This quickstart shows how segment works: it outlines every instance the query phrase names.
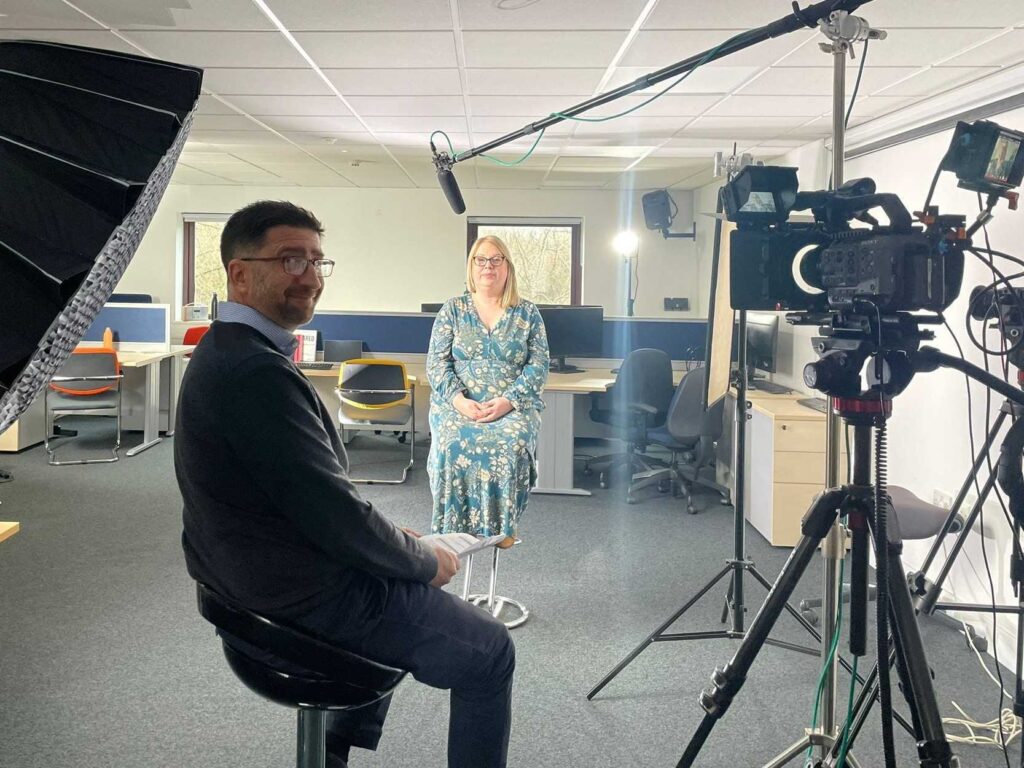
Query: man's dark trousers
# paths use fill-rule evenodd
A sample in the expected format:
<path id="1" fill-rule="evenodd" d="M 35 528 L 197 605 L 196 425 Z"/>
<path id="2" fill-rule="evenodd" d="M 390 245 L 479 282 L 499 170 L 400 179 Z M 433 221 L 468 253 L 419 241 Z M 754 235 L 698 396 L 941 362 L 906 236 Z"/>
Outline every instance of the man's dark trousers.
<path id="1" fill-rule="evenodd" d="M 340 646 L 384 664 L 409 671 L 415 679 L 430 686 L 451 691 L 448 748 L 448 768 L 505 768 L 511 721 L 511 693 L 515 659 L 514 645 L 505 626 L 479 608 L 441 590 L 421 583 L 388 578 L 384 605 L 369 605 L 353 611 L 352 592 L 295 620 L 324 638 L 336 641 Z M 327 738 L 329 750 L 347 758 L 346 745 L 375 749 L 390 701 L 390 696 L 376 706 L 330 713 Z M 378 593 L 366 583 L 353 585 L 355 593 Z M 353 581 L 370 578 L 359 575 Z"/>

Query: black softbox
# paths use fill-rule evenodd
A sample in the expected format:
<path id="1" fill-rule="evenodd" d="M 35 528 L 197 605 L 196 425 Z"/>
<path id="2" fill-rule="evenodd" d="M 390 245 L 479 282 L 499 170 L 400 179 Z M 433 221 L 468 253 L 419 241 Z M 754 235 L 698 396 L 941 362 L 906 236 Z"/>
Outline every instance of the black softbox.
<path id="1" fill-rule="evenodd" d="M 119 53 L 44 42 L 0 40 L 0 434 L 24 411 L 70 354 L 105 303 L 134 254 L 164 192 L 190 128 L 202 81 L 201 69 Z"/>

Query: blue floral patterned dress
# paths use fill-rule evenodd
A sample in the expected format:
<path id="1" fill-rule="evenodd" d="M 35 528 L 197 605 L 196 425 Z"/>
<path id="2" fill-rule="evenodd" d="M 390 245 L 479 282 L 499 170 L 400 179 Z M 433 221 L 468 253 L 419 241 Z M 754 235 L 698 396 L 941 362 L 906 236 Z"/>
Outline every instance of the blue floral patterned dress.
<path id="1" fill-rule="evenodd" d="M 433 533 L 466 532 L 481 535 L 515 535 L 519 518 L 527 505 L 529 490 L 536 481 L 535 453 L 543 401 L 540 394 L 548 376 L 549 356 L 544 324 L 536 306 L 527 300 L 506 309 L 489 333 L 478 314 L 469 291 L 444 303 L 434 323 L 427 358 L 427 374 L 432 391 L 429 419 L 432 436 L 428 467 L 433 502 L 432 527 Z M 452 399 L 460 392 L 472 400 L 484 401 L 505 395 L 511 402 L 514 410 L 492 423 L 478 423 L 464 417 L 452 405 Z"/>

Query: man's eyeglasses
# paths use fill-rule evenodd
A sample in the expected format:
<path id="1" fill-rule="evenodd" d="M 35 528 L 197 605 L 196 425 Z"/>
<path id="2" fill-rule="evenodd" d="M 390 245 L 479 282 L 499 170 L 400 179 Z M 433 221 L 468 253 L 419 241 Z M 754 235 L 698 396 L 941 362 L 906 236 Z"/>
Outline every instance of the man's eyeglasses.
<path id="1" fill-rule="evenodd" d="M 291 255 L 265 258 L 246 257 L 238 259 L 242 261 L 279 261 L 287 274 L 294 276 L 302 276 L 311 264 L 318 277 L 329 277 L 332 273 L 335 262 L 329 259 L 322 259 L 310 260 L 303 256 Z"/>
<path id="2" fill-rule="evenodd" d="M 476 256 L 472 259 L 477 266 L 482 268 L 488 265 L 494 268 L 498 268 L 505 261 L 505 257 L 502 255 L 497 255 L 489 258 L 481 256 Z"/>

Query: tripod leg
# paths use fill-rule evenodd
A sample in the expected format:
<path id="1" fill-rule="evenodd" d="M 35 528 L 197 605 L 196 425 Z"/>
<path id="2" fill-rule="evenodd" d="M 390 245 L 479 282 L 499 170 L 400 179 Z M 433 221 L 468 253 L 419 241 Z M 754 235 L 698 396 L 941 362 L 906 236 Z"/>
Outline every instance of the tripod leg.
<path id="1" fill-rule="evenodd" d="M 890 566 L 888 570 L 890 608 L 893 619 L 893 634 L 898 649 L 897 662 L 903 662 L 906 666 L 901 675 L 909 689 L 906 693 L 916 714 L 915 725 L 920 727 L 918 750 L 922 766 L 943 766 L 947 768 L 954 765 L 952 751 L 944 733 L 934 688 L 908 585 L 903 575 L 902 561 L 897 552 L 890 550 L 889 556 Z"/>
<path id="2" fill-rule="evenodd" d="M 677 768 L 689 768 L 694 762 L 716 722 L 723 716 L 745 681 L 748 672 L 776 621 L 784 609 L 796 585 L 836 518 L 839 507 L 846 496 L 845 489 L 831 489 L 819 495 L 801 523 L 803 535 L 796 545 L 762 606 L 755 617 L 731 661 L 723 668 L 718 668 L 712 676 L 712 684 L 701 693 L 700 702 L 706 713 L 678 763 Z"/>
<path id="3" fill-rule="evenodd" d="M 731 580 L 728 588 L 726 597 L 721 616 L 720 623 L 725 624 L 728 617 L 733 600 L 733 593 L 735 584 L 735 580 Z"/>

